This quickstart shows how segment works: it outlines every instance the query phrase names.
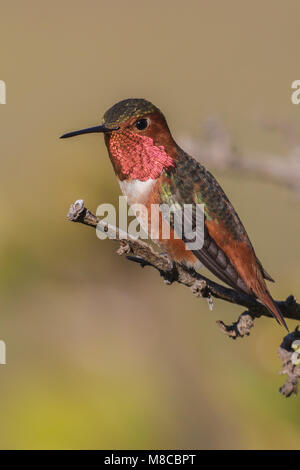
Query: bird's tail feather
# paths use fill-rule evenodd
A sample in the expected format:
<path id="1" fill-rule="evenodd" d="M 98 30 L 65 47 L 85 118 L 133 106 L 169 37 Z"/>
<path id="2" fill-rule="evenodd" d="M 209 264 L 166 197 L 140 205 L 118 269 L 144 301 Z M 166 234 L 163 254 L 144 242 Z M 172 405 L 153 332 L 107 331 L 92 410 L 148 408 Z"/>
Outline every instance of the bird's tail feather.
<path id="1" fill-rule="evenodd" d="M 277 321 L 280 324 L 285 327 L 287 331 L 289 331 L 287 325 L 283 316 L 279 309 L 276 305 L 274 301 L 268 291 L 267 290 L 265 291 L 261 291 L 257 296 L 259 299 L 266 307 L 274 317 Z"/>

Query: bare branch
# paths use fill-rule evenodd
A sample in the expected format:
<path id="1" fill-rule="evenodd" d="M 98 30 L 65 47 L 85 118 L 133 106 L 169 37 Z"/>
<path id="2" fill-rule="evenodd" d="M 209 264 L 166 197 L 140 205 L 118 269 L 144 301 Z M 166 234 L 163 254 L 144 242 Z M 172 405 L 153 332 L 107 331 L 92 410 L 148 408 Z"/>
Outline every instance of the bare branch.
<path id="1" fill-rule="evenodd" d="M 274 130 L 282 129 L 282 132 L 293 145 L 290 152 L 284 156 L 265 153 L 245 152 L 239 152 L 233 143 L 231 137 L 219 120 L 214 117 L 206 121 L 204 128 L 206 139 L 202 140 L 186 136 L 182 136 L 180 143 L 188 152 L 211 169 L 235 171 L 244 174 L 250 174 L 264 178 L 285 186 L 300 193 L 300 146 L 299 142 L 296 138 L 294 129 L 289 128 L 287 124 L 283 124 L 272 122 L 268 124 L 261 122 L 264 127 Z"/>
<path id="2" fill-rule="evenodd" d="M 288 376 L 286 382 L 281 386 L 279 390 L 281 394 L 287 397 L 291 396 L 292 394 L 296 395 L 298 390 L 298 381 L 300 378 L 300 367 L 298 367 L 293 359 L 295 353 L 292 346 L 295 341 L 300 339 L 300 333 L 297 326 L 294 332 L 288 334 L 284 339 L 282 343 L 278 349 L 278 354 L 282 362 L 282 370 L 280 373 Z"/>

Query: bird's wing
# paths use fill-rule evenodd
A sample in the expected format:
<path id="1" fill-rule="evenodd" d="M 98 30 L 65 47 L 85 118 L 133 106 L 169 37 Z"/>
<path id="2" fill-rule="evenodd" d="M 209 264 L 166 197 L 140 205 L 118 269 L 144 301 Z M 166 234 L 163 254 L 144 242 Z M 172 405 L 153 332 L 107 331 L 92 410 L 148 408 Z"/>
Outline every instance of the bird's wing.
<path id="1" fill-rule="evenodd" d="M 247 273 L 244 268 L 250 262 L 255 270 L 259 271 L 263 277 L 269 277 L 257 259 L 245 229 L 233 207 L 222 189 L 213 176 L 198 162 L 190 157 L 182 158 L 176 163 L 175 169 L 165 176 L 161 191 L 162 201 L 170 205 L 178 204 L 183 208 L 185 204 L 204 204 L 204 243 L 202 249 L 192 251 L 198 259 L 215 275 L 230 286 L 247 294 L 251 294 L 251 287 L 245 280 Z M 203 226 L 197 227 L 195 220 L 196 210 L 193 206 L 192 219 L 193 229 L 203 231 Z M 176 231 L 176 227 L 171 219 L 172 228 Z M 183 233 L 182 239 L 187 242 L 185 238 Z"/>
<path id="2" fill-rule="evenodd" d="M 204 242 L 202 248 L 197 250 L 192 250 L 195 255 L 203 265 L 221 280 L 233 288 L 241 291 L 250 294 L 250 290 L 249 290 L 224 252 L 216 243 L 210 234 L 207 225 L 207 215 L 204 215 L 204 227 L 196 227 L 193 223 L 193 229 L 196 229 L 199 238 L 204 236 Z M 169 221 L 173 229 L 183 240 L 186 243 L 191 242 L 184 236 L 184 229 L 178 231 L 175 223 L 174 222 L 174 218 L 171 213 Z M 178 201 L 175 202 L 174 198 L 163 198 L 164 203 L 171 205 L 178 203 Z M 191 202 L 187 202 L 184 204 L 195 204 Z M 193 222 L 195 220 L 193 216 Z M 203 233 L 203 229 L 204 228 L 204 235 Z"/>
<path id="3" fill-rule="evenodd" d="M 184 210 L 184 204 L 191 204 L 194 210 L 191 214 L 196 214 L 196 204 L 204 204 L 204 245 L 201 249 L 191 250 L 198 259 L 215 275 L 230 286 L 239 291 L 252 295 L 263 303 L 280 323 L 287 328 L 281 313 L 272 298 L 263 279 L 269 276 L 259 262 L 243 225 L 229 200 L 213 176 L 198 162 L 185 154 L 178 159 L 173 170 L 166 174 L 161 187 L 161 199 L 169 204 L 179 204 Z M 199 238 L 203 231 L 203 225 L 200 223 L 200 229 L 194 224 L 196 233 L 200 230 Z M 176 226 L 171 223 L 176 233 Z M 183 235 L 182 240 L 188 244 Z"/>

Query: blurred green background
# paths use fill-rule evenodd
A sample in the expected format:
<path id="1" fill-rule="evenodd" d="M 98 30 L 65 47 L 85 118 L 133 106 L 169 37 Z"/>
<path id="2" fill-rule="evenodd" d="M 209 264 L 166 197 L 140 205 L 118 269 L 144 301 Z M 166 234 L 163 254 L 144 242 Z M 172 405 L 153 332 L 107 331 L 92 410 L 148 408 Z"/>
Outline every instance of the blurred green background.
<path id="1" fill-rule="evenodd" d="M 230 323 L 242 310 L 216 300 L 213 312 L 208 311 L 207 302 L 194 298 L 188 290 L 178 285 L 166 287 L 153 269 L 141 269 L 115 254 L 116 247 L 111 241 L 99 241 L 92 229 L 69 223 L 65 218 L 70 203 L 81 197 L 92 211 L 102 202 L 117 202 L 119 191 L 101 136 L 93 135 L 66 141 L 57 139 L 63 132 L 97 124 L 106 109 L 120 99 L 144 96 L 164 110 L 175 138 L 185 134 L 200 136 L 203 120 L 214 113 L 224 121 L 240 148 L 261 151 L 288 152 L 286 145 L 278 135 L 269 134 L 255 126 L 253 115 L 286 120 L 298 127 L 300 108 L 291 103 L 291 82 L 299 77 L 299 31 L 300 5 L 298 1 L 150 1 L 55 0 L 51 2 L 2 0 L 0 20 L 0 78 L 7 83 L 7 105 L 0 105 L 1 159 L 0 338 L 7 343 L 7 366 L 0 366 L 0 448 L 120 448 L 206 448 L 300 448 L 300 398 L 283 399 L 277 391 L 284 379 L 276 374 L 281 367 L 276 351 L 284 332 L 272 320 L 260 319 L 250 338 L 233 342 L 220 333 L 215 323 L 218 318 Z M 258 255 L 277 282 L 271 289 L 275 299 L 298 294 L 300 269 L 299 248 L 299 201 L 293 193 L 277 185 L 253 178 L 215 172 L 245 223 Z"/>

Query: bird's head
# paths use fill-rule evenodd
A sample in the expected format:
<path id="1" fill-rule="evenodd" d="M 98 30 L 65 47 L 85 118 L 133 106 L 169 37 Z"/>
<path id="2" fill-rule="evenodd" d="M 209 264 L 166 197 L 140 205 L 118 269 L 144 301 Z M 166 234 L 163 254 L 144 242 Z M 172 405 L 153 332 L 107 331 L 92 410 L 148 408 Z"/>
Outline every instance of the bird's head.
<path id="1" fill-rule="evenodd" d="M 116 173 L 119 179 L 138 179 L 144 181 L 150 178 L 154 179 L 158 178 L 163 171 L 168 168 L 174 166 L 174 161 L 177 151 L 177 146 L 172 137 L 165 119 L 160 110 L 150 102 L 144 99 L 127 99 L 117 103 L 105 112 L 101 125 L 65 134 L 60 138 L 67 138 L 82 134 L 93 133 L 104 133 L 106 145 Z"/>

